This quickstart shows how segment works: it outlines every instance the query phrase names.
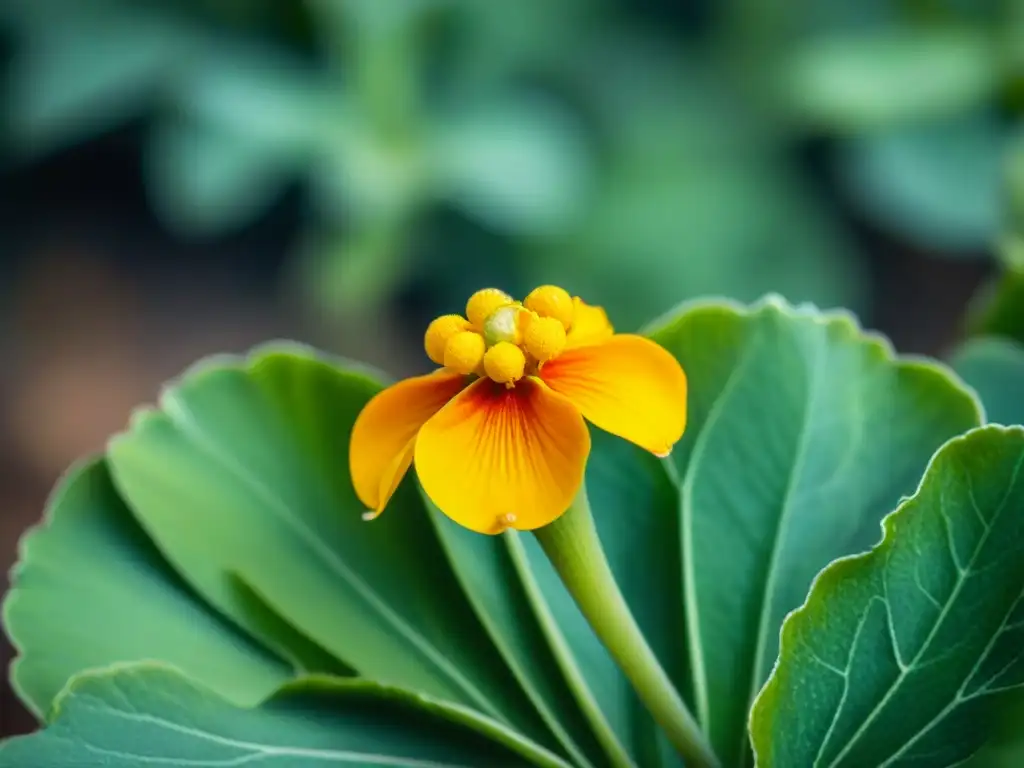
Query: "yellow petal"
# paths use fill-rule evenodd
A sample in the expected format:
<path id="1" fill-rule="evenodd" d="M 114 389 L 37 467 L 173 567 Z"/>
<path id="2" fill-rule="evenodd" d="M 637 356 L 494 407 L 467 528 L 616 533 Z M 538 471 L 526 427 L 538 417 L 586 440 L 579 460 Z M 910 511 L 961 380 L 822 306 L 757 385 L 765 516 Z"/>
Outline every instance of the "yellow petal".
<path id="1" fill-rule="evenodd" d="M 601 344 L 569 350 L 543 366 L 539 375 L 553 390 L 566 396 L 580 410 L 584 417 L 598 427 L 626 439 L 659 456 L 667 455 L 682 435 L 686 424 L 687 379 L 677 360 L 659 345 L 641 336 L 623 334 L 615 336 Z"/>
<path id="2" fill-rule="evenodd" d="M 596 344 L 606 341 L 613 335 L 614 330 L 603 308 L 586 304 L 578 297 L 574 297 L 574 314 L 573 325 L 566 338 L 566 349 Z"/>
<path id="3" fill-rule="evenodd" d="M 351 476 L 358 497 L 375 516 L 383 510 L 405 474 L 412 460 L 415 438 L 422 425 L 463 388 L 466 378 L 450 372 L 442 370 L 430 374 L 404 380 L 382 391 L 369 401 L 358 416 L 351 434 L 349 455 Z"/>
<path id="4" fill-rule="evenodd" d="M 554 393 L 534 378 L 523 379 L 511 390 L 488 379 L 480 379 L 457 396 L 422 427 L 415 445 L 415 468 L 425 492 L 439 509 L 458 523 L 479 533 L 496 534 L 510 527 L 529 531 L 551 522 L 569 507 L 581 485 L 590 444 L 589 432 L 580 414 L 566 399 Z"/>

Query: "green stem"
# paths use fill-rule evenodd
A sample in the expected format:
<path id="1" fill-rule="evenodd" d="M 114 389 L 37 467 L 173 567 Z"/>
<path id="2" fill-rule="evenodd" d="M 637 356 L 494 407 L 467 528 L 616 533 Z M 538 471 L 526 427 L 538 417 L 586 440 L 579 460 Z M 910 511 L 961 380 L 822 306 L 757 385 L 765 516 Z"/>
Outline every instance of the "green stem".
<path id="1" fill-rule="evenodd" d="M 591 626 L 631 683 L 642 701 L 690 768 L 718 768 L 719 762 L 700 729 L 647 643 L 617 585 L 599 540 L 585 491 L 582 487 L 572 506 L 556 521 L 534 532 L 538 541 Z"/>

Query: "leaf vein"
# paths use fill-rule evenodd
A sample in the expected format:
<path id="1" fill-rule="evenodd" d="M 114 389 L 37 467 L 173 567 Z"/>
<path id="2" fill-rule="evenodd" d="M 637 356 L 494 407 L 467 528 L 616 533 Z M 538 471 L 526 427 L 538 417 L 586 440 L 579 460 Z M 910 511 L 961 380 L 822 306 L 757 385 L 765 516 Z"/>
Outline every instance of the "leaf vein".
<path id="1" fill-rule="evenodd" d="M 348 583 L 393 629 L 467 694 L 483 711 L 500 720 L 505 719 L 495 706 L 450 662 L 425 638 L 388 605 L 370 586 L 353 571 L 303 523 L 292 512 L 287 503 L 257 477 L 219 450 L 215 442 L 208 437 L 188 407 L 173 391 L 165 396 L 164 408 L 176 426 L 199 447 L 257 493 L 287 526 L 291 528 L 308 547 L 344 581 Z"/>
<path id="2" fill-rule="evenodd" d="M 983 549 L 997 522 L 1006 508 L 1017 483 L 1021 467 L 1024 462 L 1024 451 L 1022 451 L 1016 462 L 1002 499 L 992 517 L 991 524 L 979 538 L 966 569 L 960 572 L 960 577 L 920 649 L 911 662 L 910 669 L 914 668 L 927 650 L 951 608 L 955 603 L 967 580 L 965 575 Z M 831 763 L 831 768 L 835 768 L 874 721 L 908 674 L 902 671 L 888 687 L 885 694 L 861 724 L 843 749 Z M 957 695 L 938 715 L 922 728 L 879 768 L 883 768 L 901 755 L 929 729 L 962 701 L 963 684 Z M 973 667 L 966 675 L 964 686 L 983 661 L 1001 633 L 997 631 Z M 944 495 L 940 495 L 939 511 L 948 526 L 951 522 L 945 510 Z M 1016 608 L 1016 601 L 1003 620 L 1006 621 Z M 951 536 L 951 528 L 947 527 L 947 534 Z M 954 566 L 958 565 L 954 555 Z"/>

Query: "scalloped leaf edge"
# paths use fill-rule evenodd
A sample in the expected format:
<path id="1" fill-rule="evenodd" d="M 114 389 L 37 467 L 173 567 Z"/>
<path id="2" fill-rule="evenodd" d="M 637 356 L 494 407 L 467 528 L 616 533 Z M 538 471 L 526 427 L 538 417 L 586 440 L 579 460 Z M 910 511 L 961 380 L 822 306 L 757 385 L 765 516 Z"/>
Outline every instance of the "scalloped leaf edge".
<path id="1" fill-rule="evenodd" d="M 729 311 L 743 318 L 753 318 L 767 311 L 775 310 L 788 319 L 808 321 L 821 325 L 837 324 L 852 332 L 860 342 L 881 352 L 882 359 L 939 374 L 947 383 L 969 395 L 976 409 L 979 425 L 987 422 L 984 406 L 977 394 L 947 362 L 924 355 L 898 353 L 889 337 L 880 332 L 864 328 L 855 314 L 847 309 L 823 309 L 811 302 L 791 303 L 778 293 L 770 293 L 749 304 L 722 297 L 708 297 L 686 300 L 656 318 L 642 328 L 640 333 L 657 341 L 657 336 L 671 333 L 675 325 L 698 312 L 719 310 Z"/>

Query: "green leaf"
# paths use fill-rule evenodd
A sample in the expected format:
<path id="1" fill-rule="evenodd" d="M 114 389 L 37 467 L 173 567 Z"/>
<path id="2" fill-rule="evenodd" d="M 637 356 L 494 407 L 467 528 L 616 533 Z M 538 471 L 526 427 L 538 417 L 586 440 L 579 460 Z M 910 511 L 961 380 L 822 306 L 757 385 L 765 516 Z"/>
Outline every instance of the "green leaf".
<path id="1" fill-rule="evenodd" d="M 1024 502 L 1024 429 L 989 426 L 950 441 L 936 454 L 916 494 L 885 519 L 883 541 L 868 554 L 838 561 L 819 574 L 805 604 L 788 618 L 783 628 L 781 660 L 754 706 L 751 728 L 759 765 L 767 767 L 803 765 L 838 766 L 955 765 L 977 752 L 991 731 L 1004 693 L 1024 685 Z"/>
<path id="2" fill-rule="evenodd" d="M 237 574 L 281 617 L 315 643 L 364 676 L 472 706 L 543 740 L 551 737 L 480 625 L 452 573 L 415 488 L 408 481 L 397 493 L 385 515 L 370 524 L 360 519 L 364 509 L 352 489 L 348 468 L 349 433 L 358 413 L 380 385 L 357 370 L 344 370 L 300 347 L 260 350 L 246 360 L 207 361 L 188 373 L 161 397 L 161 409 L 138 412 L 129 432 L 114 439 L 108 452 L 116 484 L 142 524 L 173 565 L 212 604 L 253 632 L 226 575 Z"/>
<path id="3" fill-rule="evenodd" d="M 969 341 L 959 349 L 952 359 L 952 365 L 965 382 L 975 389 L 985 409 L 988 422 L 1000 424 L 1024 424 L 1024 344 L 1008 339 L 985 337 Z"/>
<path id="4" fill-rule="evenodd" d="M 470 710 L 370 682 L 314 678 L 290 684 L 257 709 L 241 709 L 168 668 L 150 664 L 116 667 L 76 677 L 58 700 L 54 722 L 43 732 L 10 740 L 0 746 L 0 768 L 35 766 L 66 768 L 101 764 L 108 768 L 136 768 L 141 765 L 200 766 L 256 764 L 297 768 L 331 765 L 449 766 L 469 765 L 569 767 L 552 754 Z"/>
<path id="5" fill-rule="evenodd" d="M 93 460 L 70 471 L 57 488 L 49 504 L 44 523 L 24 538 L 20 560 L 13 573 L 13 585 L 3 604 L 3 624 L 19 653 L 11 672 L 11 682 L 23 700 L 39 716 L 50 710 L 52 700 L 75 673 L 120 661 L 153 659 L 173 664 L 231 701 L 246 705 L 256 703 L 292 675 L 287 665 L 251 640 L 199 600 L 164 561 L 115 492 L 105 463 Z"/>
<path id="6" fill-rule="evenodd" d="M 926 247 L 946 252 L 985 248 L 998 233 L 1002 222 L 1001 200 L 1001 164 L 1005 141 L 1003 130 L 995 121 L 981 115 L 943 122 L 897 129 L 869 135 L 847 142 L 840 157 L 840 178 L 856 204 L 881 225 Z"/>
<path id="7" fill-rule="evenodd" d="M 987 102 L 999 84 L 999 63 L 987 34 L 969 29 L 900 29 L 889 26 L 883 30 L 817 37 L 797 49 L 784 72 L 780 92 L 795 116 L 804 122 L 831 130 L 844 131 L 885 128 L 911 121 L 958 114 Z"/>
<path id="8" fill-rule="evenodd" d="M 726 766 L 742 764 L 749 750 L 746 729 L 749 706 L 768 675 L 778 651 L 778 631 L 786 614 L 801 603 L 816 573 L 835 558 L 867 549 L 876 537 L 877 523 L 916 483 L 933 452 L 949 438 L 980 423 L 978 404 L 945 369 L 929 363 L 897 359 L 884 339 L 863 333 L 847 313 L 821 313 L 809 306 L 793 308 L 771 297 L 749 309 L 720 304 L 697 304 L 658 324 L 651 336 L 679 359 L 690 380 L 689 427 L 672 454 L 681 482 L 684 601 L 696 714 Z"/>
<path id="9" fill-rule="evenodd" d="M 240 611 L 246 618 L 246 625 L 253 628 L 257 637 L 280 656 L 288 660 L 297 672 L 312 674 L 323 673 L 345 676 L 353 675 L 353 670 L 301 633 L 272 610 L 262 596 L 238 574 L 229 574 L 228 578 L 233 583 L 232 587 Z"/>

